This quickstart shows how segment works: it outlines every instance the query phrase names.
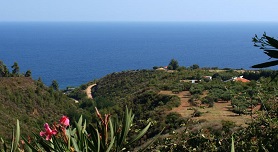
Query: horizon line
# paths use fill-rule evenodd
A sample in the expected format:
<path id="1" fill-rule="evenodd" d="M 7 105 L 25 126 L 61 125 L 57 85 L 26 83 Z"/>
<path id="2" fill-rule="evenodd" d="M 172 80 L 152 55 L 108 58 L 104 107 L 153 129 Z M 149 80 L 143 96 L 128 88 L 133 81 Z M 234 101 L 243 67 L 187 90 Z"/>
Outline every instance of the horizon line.
<path id="1" fill-rule="evenodd" d="M 0 21 L 0 23 L 278 23 L 278 21 Z"/>

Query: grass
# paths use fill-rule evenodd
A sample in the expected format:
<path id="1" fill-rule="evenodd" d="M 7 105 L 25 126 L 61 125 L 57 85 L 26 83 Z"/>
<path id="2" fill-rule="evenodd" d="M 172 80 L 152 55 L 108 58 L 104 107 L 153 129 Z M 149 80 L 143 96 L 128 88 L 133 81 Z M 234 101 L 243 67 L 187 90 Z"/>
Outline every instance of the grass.
<path id="1" fill-rule="evenodd" d="M 177 94 L 173 94 L 172 91 L 161 91 L 158 93 L 168 95 L 175 95 L 179 97 L 181 101 L 181 105 L 178 107 L 173 108 L 170 112 L 176 112 L 180 114 L 181 114 L 181 116 L 186 118 L 191 117 L 194 112 L 193 108 L 201 112 L 203 114 L 199 117 L 195 117 L 191 119 L 198 120 L 205 120 L 208 122 L 217 122 L 221 123 L 221 121 L 230 121 L 234 122 L 238 125 L 246 126 L 246 122 L 252 121 L 251 120 L 251 116 L 247 115 L 240 115 L 236 114 L 230 110 L 232 108 L 230 102 L 224 102 L 218 101 L 220 102 L 215 102 L 213 107 L 208 108 L 207 105 L 201 104 L 198 105 L 200 106 L 193 106 L 188 102 L 191 96 L 191 94 L 187 91 L 183 91 Z M 205 96 L 204 94 L 203 97 Z"/>

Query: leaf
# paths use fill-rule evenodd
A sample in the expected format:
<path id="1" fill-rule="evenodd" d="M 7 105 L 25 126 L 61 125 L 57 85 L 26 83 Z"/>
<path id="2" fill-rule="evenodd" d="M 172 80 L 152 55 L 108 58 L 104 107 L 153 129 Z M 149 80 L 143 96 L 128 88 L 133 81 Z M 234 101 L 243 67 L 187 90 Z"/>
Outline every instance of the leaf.
<path id="1" fill-rule="evenodd" d="M 79 119 L 77 125 L 76 123 L 77 128 L 77 132 L 79 135 L 80 137 L 82 130 L 82 120 L 83 122 L 82 114 Z"/>
<path id="2" fill-rule="evenodd" d="M 83 125 L 82 132 L 83 134 L 86 130 L 86 119 L 85 119 Z"/>
<path id="3" fill-rule="evenodd" d="M 7 150 L 7 146 L 4 140 L 1 138 L 1 142 L 2 142 L 4 148 L 4 152 L 8 151 Z M 2 150 L 3 152 L 3 149 Z"/>
<path id="4" fill-rule="evenodd" d="M 278 64 L 278 60 L 274 60 L 276 61 L 267 62 L 259 64 L 253 65 L 252 68 L 264 68 L 277 65 Z"/>
<path id="5" fill-rule="evenodd" d="M 161 132 L 152 139 L 149 143 L 144 146 L 145 147 L 141 149 L 138 151 L 142 152 L 146 151 L 149 146 L 155 141 L 159 138 L 163 131 L 164 131 L 165 127 L 164 127 Z"/>
<path id="6" fill-rule="evenodd" d="M 99 130 L 96 130 L 97 134 L 97 138 L 98 136 L 97 141 L 97 152 L 100 152 L 100 143 L 101 145 L 100 141 L 101 143 L 100 135 L 98 131 Z"/>
<path id="7" fill-rule="evenodd" d="M 126 137 L 129 131 L 131 125 L 132 119 L 131 114 L 132 114 L 131 110 L 130 113 L 127 107 L 126 108 L 124 119 L 122 125 L 123 125 L 122 128 L 123 126 L 122 130 L 121 135 L 118 145 L 120 147 L 121 147 L 126 139 Z"/>
<path id="8" fill-rule="evenodd" d="M 271 37 L 265 35 L 265 37 L 267 40 L 267 41 L 269 44 L 277 49 L 278 49 L 278 41 L 275 39 Z"/>
<path id="9" fill-rule="evenodd" d="M 70 149 L 71 147 L 71 139 L 70 141 L 71 137 L 71 126 L 70 128 L 66 130 L 66 136 L 68 140 L 68 143 L 67 148 Z"/>
<path id="10" fill-rule="evenodd" d="M 232 137 L 231 150 L 231 152 L 235 152 L 234 143 L 234 139 L 232 135 Z"/>
<path id="11" fill-rule="evenodd" d="M 42 147 L 44 151 L 55 151 L 54 147 L 50 144 L 52 143 L 49 144 L 47 143 L 42 139 L 38 139 L 40 140 L 39 143 L 36 144 Z"/>
<path id="12" fill-rule="evenodd" d="M 107 152 L 109 152 L 113 146 L 115 139 L 115 137 L 112 137 L 109 145 L 106 151 Z"/>
<path id="13" fill-rule="evenodd" d="M 144 135 L 145 135 L 150 126 L 151 126 L 151 121 L 134 139 L 131 139 L 133 140 L 129 142 L 129 145 L 135 142 L 139 139 Z"/>
<path id="14" fill-rule="evenodd" d="M 85 140 L 84 130 L 86 129 L 85 127 L 87 126 L 82 126 L 83 120 L 83 119 L 82 115 L 81 115 L 77 123 L 75 121 L 77 133 L 77 137 L 76 138 L 78 139 L 75 139 L 79 142 L 77 143 L 79 148 L 79 149 L 83 149 L 86 143 L 85 142 L 86 138 Z M 86 124 L 86 121 L 85 122 Z"/>
<path id="15" fill-rule="evenodd" d="M 89 128 L 91 129 L 90 136 L 91 134 L 90 141 L 88 141 L 88 146 L 89 146 L 91 150 L 95 151 L 99 151 L 100 147 L 100 135 L 98 131 L 90 124 L 90 127 Z"/>
<path id="16" fill-rule="evenodd" d="M 111 118 L 109 121 L 110 133 L 111 140 L 114 136 L 114 128 Z"/>
<path id="17" fill-rule="evenodd" d="M 263 50 L 266 52 L 263 52 L 269 56 L 269 57 L 274 58 L 278 58 L 278 51 L 276 50 Z"/>
<path id="18" fill-rule="evenodd" d="M 110 134 L 110 143 L 106 151 L 107 152 L 109 152 L 113 146 L 116 138 L 116 136 L 114 136 L 114 129 L 113 124 L 111 119 L 109 120 Z"/>
<path id="19" fill-rule="evenodd" d="M 78 152 L 80 151 L 77 143 L 75 139 L 73 138 L 71 138 L 71 140 L 73 144 L 74 150 Z"/>
<path id="20" fill-rule="evenodd" d="M 14 136 L 14 132 L 13 134 L 13 138 L 11 151 L 13 152 L 17 151 L 18 146 L 19 142 L 20 134 L 20 129 L 19 120 L 17 120 L 16 131 L 15 138 Z"/>
<path id="21" fill-rule="evenodd" d="M 27 146 L 28 150 L 28 151 L 33 152 L 37 152 L 39 151 L 34 148 L 36 147 L 33 147 L 23 136 L 22 138 Z"/>

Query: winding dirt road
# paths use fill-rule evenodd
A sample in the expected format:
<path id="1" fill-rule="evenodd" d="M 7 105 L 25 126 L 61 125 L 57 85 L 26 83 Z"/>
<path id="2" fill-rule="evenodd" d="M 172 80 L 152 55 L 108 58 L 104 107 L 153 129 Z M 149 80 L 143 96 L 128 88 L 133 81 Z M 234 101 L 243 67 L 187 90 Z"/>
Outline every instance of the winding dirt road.
<path id="1" fill-rule="evenodd" d="M 89 85 L 86 89 L 85 91 L 87 95 L 87 96 L 89 99 L 93 99 L 91 89 L 93 87 L 97 85 L 95 84 L 91 84 L 93 85 Z"/>

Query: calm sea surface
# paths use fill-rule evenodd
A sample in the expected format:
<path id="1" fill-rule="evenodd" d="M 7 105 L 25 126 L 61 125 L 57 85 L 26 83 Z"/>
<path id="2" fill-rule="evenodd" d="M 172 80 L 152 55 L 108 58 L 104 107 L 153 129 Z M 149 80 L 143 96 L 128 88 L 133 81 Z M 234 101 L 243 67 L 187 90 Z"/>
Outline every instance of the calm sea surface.
<path id="1" fill-rule="evenodd" d="M 278 23 L 0 23 L 0 58 L 7 66 L 11 67 L 14 61 L 18 62 L 22 73 L 30 69 L 32 73 L 33 78 L 41 77 L 44 83 L 49 85 L 52 80 L 57 80 L 61 88 L 68 86 L 78 86 L 94 79 L 98 79 L 110 73 L 125 70 L 150 69 L 154 66 L 166 66 L 172 58 L 178 60 L 180 65 L 189 67 L 193 64 L 197 64 L 201 67 L 240 68 L 248 69 L 252 65 L 267 61 L 268 57 L 262 53 L 263 51 L 253 46 L 252 37 L 257 33 L 260 37 L 265 31 L 269 36 L 278 37 Z"/>

